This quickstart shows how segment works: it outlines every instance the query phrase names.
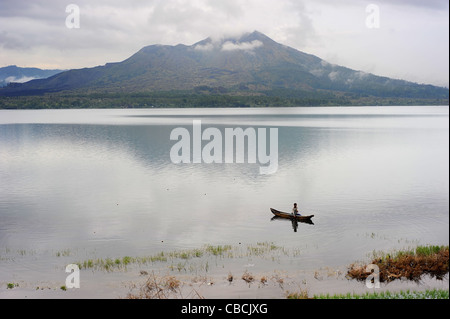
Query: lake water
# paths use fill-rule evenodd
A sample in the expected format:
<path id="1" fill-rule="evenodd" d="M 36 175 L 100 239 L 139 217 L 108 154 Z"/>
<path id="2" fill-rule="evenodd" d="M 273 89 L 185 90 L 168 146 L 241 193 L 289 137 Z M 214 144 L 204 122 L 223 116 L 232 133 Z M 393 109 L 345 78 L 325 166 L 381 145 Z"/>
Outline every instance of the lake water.
<path id="1" fill-rule="evenodd" d="M 73 259 L 152 255 L 163 250 L 192 249 L 207 245 L 239 245 L 268 242 L 301 252 L 276 266 L 285 269 L 314 269 L 327 266 L 344 265 L 363 259 L 374 250 L 389 250 L 428 244 L 449 245 L 449 107 L 382 107 L 332 108 L 237 109 L 51 110 L 0 110 L 0 283 L 31 276 L 52 277 L 48 269 L 61 262 L 54 258 L 56 252 L 69 251 Z M 193 120 L 201 120 L 202 128 L 215 127 L 222 133 L 227 128 L 274 128 L 278 128 L 278 170 L 273 174 L 261 175 L 259 163 L 174 164 L 169 154 L 176 141 L 169 140 L 172 130 L 181 127 L 193 132 Z M 314 214 L 313 225 L 300 223 L 295 233 L 290 221 L 272 220 L 271 207 L 290 212 L 293 202 L 298 202 L 301 214 Z"/>

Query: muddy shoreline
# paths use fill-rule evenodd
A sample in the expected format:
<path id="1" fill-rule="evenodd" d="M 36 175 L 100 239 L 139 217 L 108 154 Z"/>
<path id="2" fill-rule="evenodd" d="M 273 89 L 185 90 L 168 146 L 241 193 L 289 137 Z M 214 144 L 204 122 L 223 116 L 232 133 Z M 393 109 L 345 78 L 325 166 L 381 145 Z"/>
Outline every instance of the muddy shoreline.
<path id="1" fill-rule="evenodd" d="M 348 278 L 349 265 L 334 267 L 322 267 L 315 269 L 294 269 L 285 262 L 296 252 L 289 252 L 270 243 L 261 243 L 238 249 L 230 246 L 210 246 L 197 250 L 169 252 L 140 259 L 128 257 L 117 259 L 96 259 L 79 262 L 80 268 L 80 288 L 71 288 L 66 286 L 66 279 L 68 275 L 61 266 L 54 266 L 54 275 L 47 278 L 36 276 L 24 277 L 19 273 L 9 274 L 0 268 L 0 299 L 123 299 L 132 298 L 179 299 L 286 299 L 289 294 L 305 293 L 311 297 L 315 295 L 378 292 L 386 291 L 397 292 L 402 290 L 421 291 L 433 289 L 449 289 L 448 273 L 440 280 L 424 275 L 420 280 L 414 281 L 403 279 L 392 282 L 381 282 L 379 288 L 368 288 L 364 282 Z M 74 262 L 74 256 L 67 255 L 56 258 L 61 263 Z M 10 259 L 7 263 L 18 263 Z"/>

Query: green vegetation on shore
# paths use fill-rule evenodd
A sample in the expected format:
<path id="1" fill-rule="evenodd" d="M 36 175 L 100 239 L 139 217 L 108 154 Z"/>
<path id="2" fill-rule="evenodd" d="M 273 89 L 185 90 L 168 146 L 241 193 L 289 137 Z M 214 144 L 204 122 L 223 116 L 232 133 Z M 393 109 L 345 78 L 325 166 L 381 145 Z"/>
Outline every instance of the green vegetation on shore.
<path id="1" fill-rule="evenodd" d="M 253 94 L 242 94 L 238 92 L 222 94 L 213 92 L 201 93 L 194 91 L 176 91 L 154 92 L 127 93 L 50 93 L 34 96 L 20 96 L 0 97 L 0 109 L 68 109 L 79 108 L 84 109 L 95 108 L 207 108 L 232 107 L 236 108 L 249 107 L 287 107 L 310 106 L 358 106 L 421 105 L 449 105 L 449 100 L 439 98 L 435 99 L 376 97 L 351 93 L 343 93 L 339 94 L 326 92 L 317 92 L 313 94 L 306 92 L 272 90 L 270 91 L 257 92 Z"/>
<path id="2" fill-rule="evenodd" d="M 431 289 L 433 290 L 417 291 L 410 291 L 410 290 L 394 292 L 387 291 L 377 292 L 369 292 L 362 294 L 349 293 L 345 294 L 333 294 L 335 295 L 326 294 L 314 295 L 311 299 L 449 299 L 449 290 L 439 289 Z M 306 296 L 303 294 L 290 294 L 286 297 L 289 299 L 305 299 Z"/>

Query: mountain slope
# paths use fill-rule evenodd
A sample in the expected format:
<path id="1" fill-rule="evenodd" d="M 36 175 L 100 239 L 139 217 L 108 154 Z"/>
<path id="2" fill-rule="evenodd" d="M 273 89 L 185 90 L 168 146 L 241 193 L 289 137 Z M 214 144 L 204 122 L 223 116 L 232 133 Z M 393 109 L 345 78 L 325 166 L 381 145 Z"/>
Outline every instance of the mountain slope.
<path id="1" fill-rule="evenodd" d="M 47 78 L 63 71 L 64 70 L 47 70 L 36 68 L 26 68 L 18 67 L 14 65 L 9 66 L 0 68 L 0 87 L 6 86 L 8 84 L 12 82 L 19 83 L 23 83 L 35 79 Z"/>
<path id="2" fill-rule="evenodd" d="M 288 95 L 317 94 L 325 92 L 332 94 L 354 94 L 360 96 L 403 98 L 418 98 L 449 99 L 449 89 L 428 85 L 420 85 L 415 83 L 378 76 L 331 64 L 317 57 L 280 44 L 259 32 L 255 31 L 236 38 L 228 38 L 217 40 L 209 38 L 189 46 L 180 44 L 175 46 L 153 45 L 145 47 L 131 57 L 120 63 L 109 63 L 103 66 L 62 72 L 47 79 L 34 80 L 23 84 L 14 84 L 0 90 L 0 95 L 9 96 L 34 95 L 61 91 L 82 93 L 100 92 L 106 94 L 171 91 L 215 92 L 233 94 L 276 94 L 281 91 Z"/>

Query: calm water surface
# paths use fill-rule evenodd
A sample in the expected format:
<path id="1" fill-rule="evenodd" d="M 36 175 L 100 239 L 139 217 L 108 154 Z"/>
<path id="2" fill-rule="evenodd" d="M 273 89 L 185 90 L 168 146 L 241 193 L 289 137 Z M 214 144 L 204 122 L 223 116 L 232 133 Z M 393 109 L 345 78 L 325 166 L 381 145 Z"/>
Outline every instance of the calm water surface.
<path id="1" fill-rule="evenodd" d="M 195 248 L 208 244 L 227 244 L 234 245 L 267 242 L 301 251 L 299 255 L 290 259 L 286 267 L 310 269 L 324 266 L 343 265 L 362 259 L 372 251 L 407 247 L 419 244 L 449 244 L 449 112 L 448 107 L 368 107 L 354 108 L 213 109 L 82 110 L 0 111 L 0 282 L 11 274 L 32 269 L 44 273 L 51 261 L 40 256 L 66 250 L 78 253 L 78 257 L 111 257 L 149 255 L 164 250 Z M 279 169 L 274 175 L 259 175 L 259 164 L 172 164 L 170 151 L 175 142 L 170 140 L 170 132 L 178 126 L 192 131 L 192 120 L 201 120 L 204 127 L 229 128 L 279 128 Z M 289 221 L 272 221 L 271 207 L 290 212 L 293 202 L 298 202 L 302 214 L 314 214 L 314 225 L 300 224 L 296 233 Z M 14 253 L 28 256 L 29 265 L 15 262 Z"/>

